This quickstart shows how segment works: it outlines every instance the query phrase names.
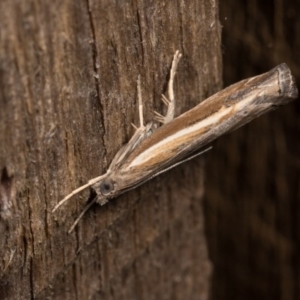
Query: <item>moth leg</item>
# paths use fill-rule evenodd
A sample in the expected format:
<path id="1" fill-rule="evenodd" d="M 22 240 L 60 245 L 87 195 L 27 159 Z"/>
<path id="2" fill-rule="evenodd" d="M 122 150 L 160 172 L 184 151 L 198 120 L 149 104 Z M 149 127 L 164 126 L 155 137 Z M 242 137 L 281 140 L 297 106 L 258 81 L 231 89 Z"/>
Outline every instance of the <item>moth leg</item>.
<path id="1" fill-rule="evenodd" d="M 77 218 L 71 227 L 68 232 L 68 234 L 70 234 L 76 226 L 80 220 L 89 209 L 96 201 L 96 196 L 90 203 L 85 206 L 83 210 Z"/>
<path id="2" fill-rule="evenodd" d="M 149 124 L 144 125 L 143 111 L 143 107 L 141 89 L 141 82 L 140 75 L 138 76 L 137 85 L 137 90 L 139 106 L 139 126 L 135 126 L 132 122 L 131 125 L 135 128 L 135 132 L 127 144 L 122 147 L 116 155 L 111 164 L 107 172 L 109 172 L 108 173 L 116 168 L 116 165 L 125 160 L 125 159 L 143 140 L 152 134 L 153 129 L 152 127 L 152 123 L 147 123 Z"/>
<path id="3" fill-rule="evenodd" d="M 140 129 L 140 130 L 145 128 L 144 124 L 143 115 L 143 105 L 142 101 L 141 86 L 141 82 L 140 75 L 138 75 L 137 86 L 138 99 L 139 105 L 139 120 L 140 124 L 139 127 L 136 126 L 132 123 L 131 123 L 133 127 L 134 127 L 136 131 Z"/>
<path id="4" fill-rule="evenodd" d="M 168 107 L 166 115 L 164 116 L 155 111 L 154 110 L 155 116 L 155 120 L 161 123 L 165 124 L 169 122 L 174 118 L 175 108 L 175 99 L 173 86 L 174 84 L 174 79 L 176 74 L 176 70 L 180 59 L 183 55 L 177 50 L 174 55 L 170 72 L 170 78 L 168 84 L 168 98 L 165 96 L 163 94 L 161 99 L 165 105 L 169 106 Z"/>

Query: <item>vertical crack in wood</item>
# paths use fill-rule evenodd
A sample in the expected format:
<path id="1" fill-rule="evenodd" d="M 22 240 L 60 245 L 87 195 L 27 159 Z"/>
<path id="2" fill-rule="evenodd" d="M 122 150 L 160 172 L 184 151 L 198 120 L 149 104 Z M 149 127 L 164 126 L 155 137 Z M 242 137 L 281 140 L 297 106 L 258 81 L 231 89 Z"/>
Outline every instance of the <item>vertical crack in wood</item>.
<path id="1" fill-rule="evenodd" d="M 87 10 L 88 17 L 90 25 L 92 38 L 92 42 L 91 44 L 94 70 L 95 86 L 100 109 L 101 113 L 101 123 L 103 130 L 103 135 L 101 135 L 102 144 L 104 145 L 104 157 L 108 156 L 107 155 L 107 148 L 105 144 L 105 140 L 104 138 L 106 131 L 104 119 L 104 111 L 100 96 L 99 80 L 98 67 L 99 69 L 98 57 L 98 53 L 97 49 L 96 40 L 95 26 L 93 21 L 92 10 L 89 0 L 86 0 Z"/>
<path id="2" fill-rule="evenodd" d="M 2 171 L 0 183 L 0 216 L 2 219 L 6 219 L 10 217 L 11 215 L 11 210 L 10 212 L 11 204 L 11 195 L 13 183 L 13 176 L 9 176 L 6 167 L 4 167 Z"/>

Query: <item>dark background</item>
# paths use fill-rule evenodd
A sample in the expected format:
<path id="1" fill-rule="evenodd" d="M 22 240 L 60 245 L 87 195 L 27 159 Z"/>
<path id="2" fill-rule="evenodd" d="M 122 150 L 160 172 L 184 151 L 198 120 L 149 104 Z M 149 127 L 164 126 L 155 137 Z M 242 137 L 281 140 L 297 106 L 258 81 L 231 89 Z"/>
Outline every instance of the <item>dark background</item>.
<path id="1" fill-rule="evenodd" d="M 300 248 L 300 208 L 299 204 L 300 194 L 300 161 L 299 157 L 300 149 L 299 137 L 300 129 L 300 111 L 299 98 L 292 103 L 260 118 L 229 135 L 224 136 L 215 143 L 206 165 L 206 192 L 205 203 L 206 229 L 209 246 L 209 254 L 214 266 L 214 271 L 211 290 L 211 299 L 300 299 L 300 262 L 299 258 Z M 262 73 L 283 62 L 289 65 L 299 88 L 300 82 L 299 56 L 300 52 L 300 24 L 299 20 L 300 8 L 299 1 L 290 0 L 262 1 L 257 0 L 251 1 L 225 0 L 220 2 L 220 20 L 222 28 L 223 77 L 225 87 L 242 79 Z"/>

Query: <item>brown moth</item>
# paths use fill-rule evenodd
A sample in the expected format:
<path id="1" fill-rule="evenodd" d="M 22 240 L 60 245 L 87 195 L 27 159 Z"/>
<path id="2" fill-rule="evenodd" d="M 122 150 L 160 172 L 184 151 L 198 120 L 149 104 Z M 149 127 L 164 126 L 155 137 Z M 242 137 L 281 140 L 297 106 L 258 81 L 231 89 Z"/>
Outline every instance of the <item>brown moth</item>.
<path id="1" fill-rule="evenodd" d="M 167 115 L 163 116 L 156 112 L 155 119 L 165 125 L 156 129 L 152 122 L 144 126 L 140 84 L 140 79 L 138 79 L 138 92 L 140 125 L 128 143 L 118 151 L 105 174 L 90 180 L 87 184 L 76 189 L 57 204 L 53 210 L 53 212 L 71 197 L 84 189 L 91 186 L 97 195 L 86 207 L 75 222 L 69 232 L 71 232 L 79 220 L 92 204 L 96 202 L 102 205 L 118 195 L 136 187 L 167 170 L 202 153 L 190 156 L 197 150 L 202 148 L 220 136 L 245 124 L 265 113 L 289 102 L 298 97 L 298 91 L 294 79 L 288 66 L 284 63 L 279 65 L 268 72 L 239 82 L 230 86 L 210 97 L 192 109 L 174 119 L 175 99 L 173 89 L 173 84 L 177 66 L 181 56 L 177 50 L 173 58 L 168 86 L 168 98 L 162 95 L 162 100 L 168 106 Z"/>

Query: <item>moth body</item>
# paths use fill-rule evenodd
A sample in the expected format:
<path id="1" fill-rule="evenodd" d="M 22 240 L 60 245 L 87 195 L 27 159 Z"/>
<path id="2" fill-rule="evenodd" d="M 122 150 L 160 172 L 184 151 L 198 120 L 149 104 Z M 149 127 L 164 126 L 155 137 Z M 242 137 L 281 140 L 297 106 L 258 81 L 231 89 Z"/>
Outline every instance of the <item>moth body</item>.
<path id="1" fill-rule="evenodd" d="M 197 150 L 201 149 L 221 135 L 236 129 L 261 115 L 298 97 L 298 91 L 293 77 L 289 68 L 286 64 L 281 64 L 266 73 L 239 82 L 228 87 L 205 100 L 192 109 L 174 119 L 175 99 L 173 89 L 173 84 L 176 70 L 181 54 L 177 51 L 174 56 L 170 73 L 170 78 L 168 86 L 168 99 L 164 95 L 162 100 L 168 107 L 167 115 L 163 116 L 156 112 L 156 119 L 164 125 L 156 129 L 152 122 L 144 126 L 143 119 L 140 80 L 138 80 L 139 110 L 140 124 L 130 141 L 118 151 L 105 174 L 91 180 L 85 185 L 75 190 L 56 205 L 53 212 L 68 199 L 82 190 L 91 186 L 97 194 L 96 198 L 86 207 L 74 224 L 71 229 L 72 230 L 87 209 L 95 202 L 103 205 L 110 199 L 138 186 L 160 173 L 188 157 Z"/>

